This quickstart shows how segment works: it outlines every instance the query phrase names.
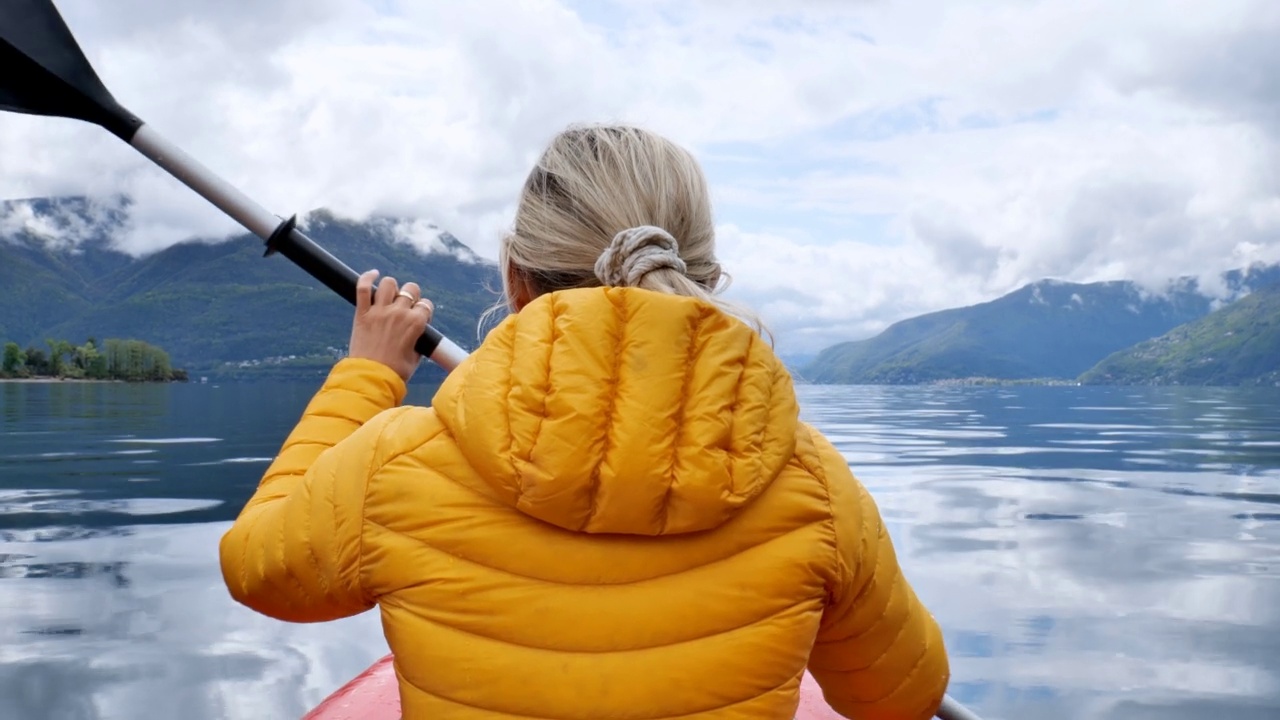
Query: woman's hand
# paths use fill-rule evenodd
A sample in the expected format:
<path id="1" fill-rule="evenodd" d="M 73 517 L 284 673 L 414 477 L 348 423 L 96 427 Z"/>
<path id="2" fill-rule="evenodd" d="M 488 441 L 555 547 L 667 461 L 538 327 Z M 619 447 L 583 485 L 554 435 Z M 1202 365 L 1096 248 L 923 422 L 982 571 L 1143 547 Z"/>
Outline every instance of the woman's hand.
<path id="1" fill-rule="evenodd" d="M 373 284 L 379 272 L 373 269 L 361 275 L 357 281 L 356 296 L 357 302 L 349 348 L 349 356 L 375 360 L 388 366 L 408 382 L 418 367 L 422 357 L 413 347 L 432 317 L 434 308 L 430 300 L 421 297 L 419 285 L 409 282 L 400 288 L 393 277 L 382 278 L 374 295 Z"/>

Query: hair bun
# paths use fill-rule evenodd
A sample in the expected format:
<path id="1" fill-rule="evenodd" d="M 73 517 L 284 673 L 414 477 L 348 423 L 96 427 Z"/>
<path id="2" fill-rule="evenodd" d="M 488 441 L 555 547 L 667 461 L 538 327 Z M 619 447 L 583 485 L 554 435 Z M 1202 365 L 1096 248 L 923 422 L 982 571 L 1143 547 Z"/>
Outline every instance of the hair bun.
<path id="1" fill-rule="evenodd" d="M 678 243 L 670 233 L 659 227 L 647 225 L 628 229 L 617 233 L 597 261 L 594 268 L 595 274 L 602 284 L 607 286 L 630 287 L 638 286 L 643 277 L 654 270 L 669 268 L 684 274 L 688 267 L 678 253 Z"/>

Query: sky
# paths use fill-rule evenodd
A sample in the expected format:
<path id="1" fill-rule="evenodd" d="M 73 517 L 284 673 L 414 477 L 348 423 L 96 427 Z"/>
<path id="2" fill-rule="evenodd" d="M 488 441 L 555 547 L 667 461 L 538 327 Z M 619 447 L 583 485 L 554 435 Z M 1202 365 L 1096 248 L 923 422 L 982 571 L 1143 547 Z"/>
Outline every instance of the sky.
<path id="1" fill-rule="evenodd" d="M 1280 69 L 1280 4 L 1272 0 L 915 0 L 701 0 L 488 0 L 470 3 L 384 0 L 58 0 L 57 5 L 105 83 L 124 106 L 273 212 L 284 216 L 323 207 L 356 219 L 378 212 L 438 224 L 489 259 L 512 220 L 520 184 L 552 135 L 573 123 L 628 122 L 660 132 L 695 153 L 712 183 L 721 260 L 734 282 L 729 295 L 761 312 L 784 353 L 800 354 L 875 334 L 894 321 L 935 310 L 986 301 L 1043 278 L 1083 282 L 1132 278 L 1157 291 L 1172 276 L 1197 275 L 1210 285 L 1219 271 L 1280 259 Z M 131 225 L 118 240 L 123 249 L 142 254 L 193 236 L 216 237 L 242 232 L 231 220 L 102 129 L 68 120 L 0 114 L 0 199 L 69 194 L 132 197 Z"/>

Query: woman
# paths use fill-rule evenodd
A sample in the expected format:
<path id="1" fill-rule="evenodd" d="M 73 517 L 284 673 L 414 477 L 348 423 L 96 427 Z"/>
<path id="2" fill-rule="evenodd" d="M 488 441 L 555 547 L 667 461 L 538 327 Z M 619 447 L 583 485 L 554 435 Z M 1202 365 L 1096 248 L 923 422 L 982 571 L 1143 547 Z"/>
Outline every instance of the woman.
<path id="1" fill-rule="evenodd" d="M 416 285 L 383 278 L 372 301 L 373 272 L 361 276 L 349 357 L 337 363 L 220 547 L 224 577 L 234 599 L 269 616 L 299 623 L 343 618 L 378 606 L 397 668 L 404 718 L 792 718 L 805 668 L 815 676 L 832 708 L 850 718 L 922 720 L 933 716 L 948 684 L 948 661 L 938 626 L 903 577 L 875 503 L 828 440 L 800 421 L 790 377 L 749 317 L 715 298 L 724 278 L 714 256 L 713 222 L 703 174 L 690 154 L 660 137 L 626 126 L 567 130 L 554 139 L 524 186 L 514 225 L 499 254 L 511 313 L 441 386 L 429 407 L 400 406 L 420 358 L 411 347 L 432 312 Z"/>

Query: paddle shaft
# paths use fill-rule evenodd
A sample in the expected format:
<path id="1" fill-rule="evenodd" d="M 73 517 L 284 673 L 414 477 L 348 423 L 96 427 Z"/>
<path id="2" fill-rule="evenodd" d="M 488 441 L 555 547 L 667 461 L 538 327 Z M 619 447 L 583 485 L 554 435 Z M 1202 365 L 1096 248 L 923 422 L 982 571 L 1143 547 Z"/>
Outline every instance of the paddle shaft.
<path id="1" fill-rule="evenodd" d="M 129 142 L 134 148 L 259 237 L 268 243 L 268 254 L 278 251 L 354 305 L 356 301 L 357 273 L 315 243 L 303 233 L 268 211 L 147 125 L 142 123 Z M 414 345 L 417 351 L 449 372 L 467 357 L 466 352 L 428 324 Z"/>
<path id="2" fill-rule="evenodd" d="M 966 708 L 948 695 L 944 697 L 943 701 L 936 715 L 941 720 L 982 720 L 979 716 Z"/>

